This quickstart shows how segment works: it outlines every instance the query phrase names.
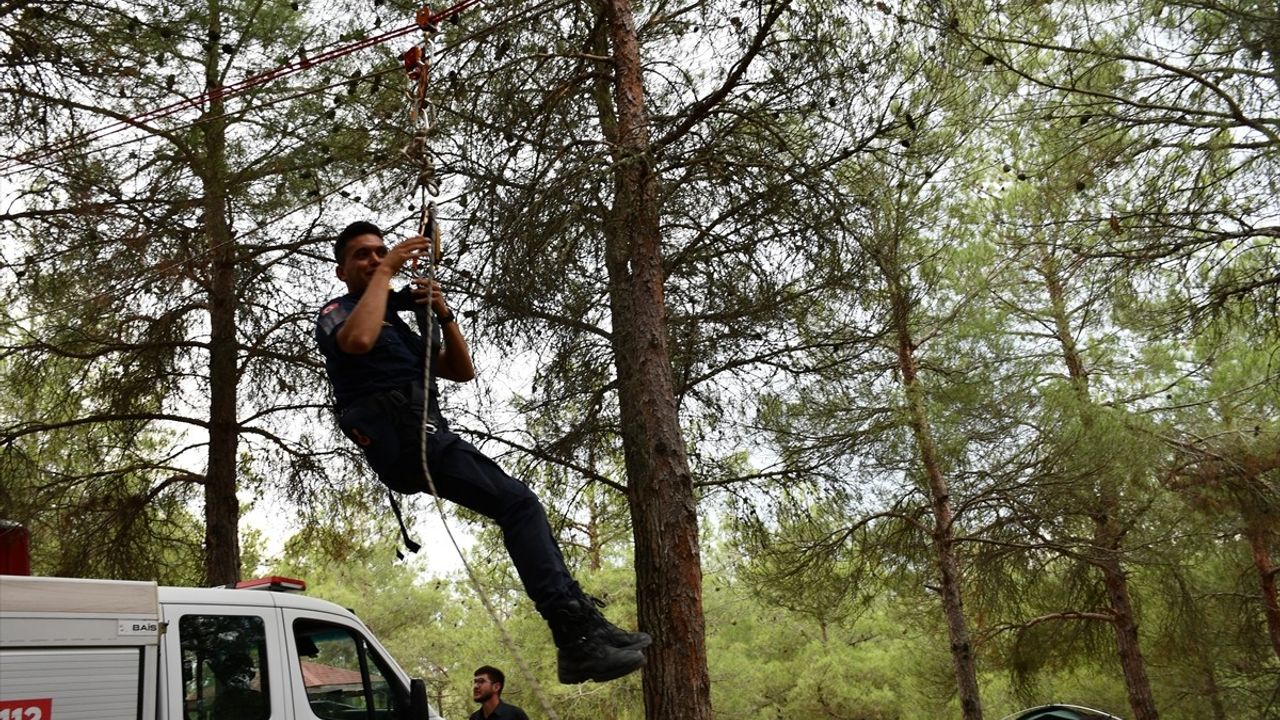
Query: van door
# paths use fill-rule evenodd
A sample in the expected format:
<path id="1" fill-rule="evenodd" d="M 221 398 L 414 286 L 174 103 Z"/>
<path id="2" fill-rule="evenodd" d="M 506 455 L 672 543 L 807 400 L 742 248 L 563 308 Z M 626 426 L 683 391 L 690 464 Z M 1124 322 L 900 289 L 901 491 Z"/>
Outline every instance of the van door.
<path id="1" fill-rule="evenodd" d="M 285 701 L 284 681 L 280 677 L 284 647 L 276 609 L 217 605 L 164 605 L 167 627 L 165 642 L 167 682 L 164 686 L 169 695 L 162 700 L 169 711 L 169 720 L 293 720 Z"/>
<path id="2" fill-rule="evenodd" d="M 405 682 L 382 650 L 364 629 L 337 616 L 287 608 L 282 610 L 289 653 L 288 672 L 295 711 L 299 720 L 390 720 L 409 717 L 409 693 Z"/>

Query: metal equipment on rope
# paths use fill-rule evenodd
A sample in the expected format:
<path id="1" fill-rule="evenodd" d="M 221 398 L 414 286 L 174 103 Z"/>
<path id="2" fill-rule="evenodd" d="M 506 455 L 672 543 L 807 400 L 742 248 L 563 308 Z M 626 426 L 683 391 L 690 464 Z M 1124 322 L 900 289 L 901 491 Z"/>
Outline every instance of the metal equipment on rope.
<path id="1" fill-rule="evenodd" d="M 438 45 L 439 25 L 433 21 L 429 8 L 424 7 L 417 12 L 416 20 L 423 34 L 423 40 L 402 55 L 409 81 L 410 121 L 412 128 L 412 140 L 401 152 L 417 169 L 414 190 L 418 193 L 420 210 L 417 234 L 432 239 L 432 251 L 426 263 L 420 266 L 415 260 L 416 277 L 429 280 L 428 287 L 434 287 L 436 267 L 443 257 L 441 236 L 434 199 L 440 192 L 440 183 L 435 174 L 435 164 L 430 151 L 430 137 L 435 125 L 436 117 L 435 107 L 427 95 L 430 73 Z M 433 331 L 434 313 L 420 309 L 417 313 L 419 324 L 429 348 Z M 424 411 L 422 432 L 423 468 L 430 483 L 430 474 L 426 462 L 426 437 L 436 429 Z M 430 387 L 430 362 L 424 363 L 424 387 Z"/>
<path id="2" fill-rule="evenodd" d="M 438 50 L 439 20 L 451 16 L 478 0 L 465 0 L 444 13 L 433 15 L 427 6 L 417 12 L 416 21 L 423 34 L 422 40 L 401 56 L 410 86 L 407 91 L 410 103 L 409 121 L 412 126 L 412 139 L 401 152 L 417 172 L 412 191 L 419 195 L 418 236 L 431 238 L 432 250 L 423 264 L 414 263 L 415 278 L 425 279 L 434 293 L 437 269 L 443 258 L 442 237 L 434 199 L 440 195 L 441 189 L 430 144 L 437 119 L 437 108 L 428 95 L 431 71 Z M 449 527 L 442 499 L 437 491 L 428 463 L 428 438 L 437 431 L 428 411 L 428 397 L 431 381 L 431 363 L 428 356 L 423 363 L 424 403 L 420 433 L 420 461 L 424 476 L 447 535 L 457 551 L 469 580 L 486 611 L 498 629 L 504 645 L 515 659 L 547 718 L 554 720 L 558 717 L 533 673 L 514 642 Z M 417 310 L 417 320 L 429 353 L 433 351 L 431 346 L 436 319 L 429 307 Z"/>

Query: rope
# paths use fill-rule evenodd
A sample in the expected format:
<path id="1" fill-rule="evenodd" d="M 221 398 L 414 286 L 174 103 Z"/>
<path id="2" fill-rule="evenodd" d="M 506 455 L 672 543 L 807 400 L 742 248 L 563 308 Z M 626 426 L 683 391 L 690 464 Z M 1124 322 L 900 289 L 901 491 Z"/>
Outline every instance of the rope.
<path id="1" fill-rule="evenodd" d="M 424 42 L 405 54 L 406 68 L 415 88 L 411 92 L 410 122 L 416 125 L 413 140 L 404 152 L 419 163 L 418 187 L 421 198 L 418 235 L 431 239 L 432 248 L 418 277 L 427 279 L 429 288 L 434 292 L 437 265 L 442 258 L 441 235 L 432 198 L 439 194 L 439 183 L 434 174 L 434 163 L 430 155 L 429 138 L 436 119 L 435 105 L 426 97 L 429 75 L 435 60 L 438 33 L 434 23 L 423 23 Z M 503 644 L 516 661 L 522 674 L 531 687 L 544 715 L 551 720 L 558 720 L 558 716 L 530 667 L 519 650 L 453 533 L 449 523 L 443 500 L 437 490 L 428 462 L 428 438 L 436 429 L 428 417 L 431 371 L 430 357 L 425 355 L 423 365 L 424 406 L 420 432 L 420 457 L 421 467 L 445 532 L 458 555 L 472 587 L 499 633 Z M 434 334 L 435 315 L 429 307 L 420 323 L 425 336 L 426 352 L 432 353 L 431 340 Z"/>
<path id="2" fill-rule="evenodd" d="M 234 244 L 260 232 L 281 221 L 312 206 L 338 195 L 348 188 L 368 178 L 367 176 L 355 178 L 295 207 L 283 211 L 240 233 L 234 234 L 227 239 L 204 247 L 201 251 L 182 258 L 181 262 L 198 262 L 204 260 L 212 260 L 216 251 L 230 244 Z M 25 330 L 30 322 L 43 317 L 57 314 L 69 308 L 85 304 L 85 298 L 76 298 L 59 304 L 46 306 L 40 310 L 30 312 L 20 317 L 8 317 L 14 327 Z M 163 274 L 165 266 L 153 270 L 148 268 L 132 278 L 133 289 L 153 276 Z M 371 171 L 370 175 L 387 170 L 398 164 L 398 160 L 390 160 L 377 166 Z M 130 288 L 123 288 L 116 292 L 125 292 Z M 9 263 L 7 267 L 13 267 L 17 263 Z"/>
<path id="3" fill-rule="evenodd" d="M 435 106 L 426 99 L 427 75 L 434 60 L 438 24 L 477 4 L 481 0 L 463 0 L 441 12 L 419 16 L 417 23 L 285 65 L 250 77 L 228 86 L 212 88 L 200 95 L 118 121 L 114 124 L 55 143 L 27 151 L 0 164 L 0 176 L 8 175 L 23 165 L 39 167 L 41 162 L 69 149 L 103 139 L 148 122 L 164 118 L 213 100 L 224 101 L 271 82 L 421 29 L 427 36 L 410 119 L 422 126 L 404 153 L 412 158 L 416 153 L 420 162 L 419 181 L 422 197 L 418 234 L 423 236 L 430 228 L 434 247 L 425 266 L 429 287 L 434 287 L 436 266 L 440 259 L 439 231 L 432 198 L 439 195 L 439 184 L 434 175 L 434 165 L 426 142 L 435 120 Z M 424 409 L 420 434 L 420 462 L 443 526 L 466 571 L 468 579 L 493 623 L 498 629 L 503 643 L 514 658 L 533 691 L 545 715 L 552 720 L 558 717 L 527 662 L 520 652 L 449 525 L 447 513 L 430 472 L 427 454 L 427 437 L 433 430 L 426 412 L 424 396 Z M 217 245 L 205 248 L 201 256 L 210 256 L 218 248 L 258 232 L 291 215 L 341 191 L 354 181 L 279 215 Z M 434 314 L 427 311 L 423 325 L 428 351 L 434 330 Z M 429 360 L 424 357 L 423 376 L 424 394 L 429 392 L 431 376 Z M 301 93 L 275 102 L 312 94 L 348 82 L 344 81 Z M 52 308 L 28 315 L 17 324 L 58 311 Z M 129 140 L 97 150 L 114 149 L 139 140 Z M 205 117 L 180 127 L 190 127 L 213 119 Z M 239 113 L 223 112 L 223 117 Z M 379 170 L 391 166 L 386 162 Z"/>
<path id="4" fill-rule="evenodd" d="M 439 22 L 450 18 L 477 4 L 482 0 L 462 0 L 443 11 L 432 14 L 420 12 L 416 23 L 309 57 L 251 76 L 231 85 L 211 88 L 199 95 L 119 120 L 114 124 L 36 148 L 0 161 L 0 177 L 10 175 L 22 166 L 40 167 L 41 163 L 64 151 L 110 137 L 131 128 L 147 129 L 143 125 L 213 101 L 225 101 L 277 80 L 422 29 L 426 37 L 411 117 L 414 122 L 421 120 L 423 126 L 405 153 L 418 153 L 420 161 L 419 184 L 422 194 L 418 232 L 421 236 L 430 228 L 434 247 L 425 266 L 429 287 L 434 287 L 436 266 L 440 259 L 439 231 L 432 197 L 439 195 L 439 184 L 434 175 L 434 166 L 427 145 L 427 138 L 435 119 L 435 106 L 426 99 L 429 69 L 433 61 Z M 459 556 L 471 584 L 535 695 L 545 715 L 552 720 L 558 717 L 524 657 L 519 650 L 449 526 L 447 513 L 430 471 L 427 454 L 427 437 L 433 429 L 426 413 L 431 376 L 429 359 L 424 357 L 423 377 L 424 404 L 420 438 L 422 468 L 446 533 Z M 356 181 L 354 180 L 326 194 L 283 213 L 219 244 L 205 248 L 201 256 L 210 256 L 218 248 L 236 242 L 335 194 Z M 434 314 L 426 311 L 424 328 L 428 353 L 434 329 Z M 348 82 L 344 81 L 302 92 L 273 102 L 277 102 L 311 94 Z M 52 308 L 24 316 L 15 325 L 58 311 Z M 107 150 L 121 147 L 141 139 L 120 142 L 97 150 Z M 205 117 L 178 127 L 189 127 L 214 119 Z M 245 108 L 236 113 L 222 112 L 222 118 L 253 109 Z"/>
<path id="5" fill-rule="evenodd" d="M 199 95 L 119 120 L 115 123 L 59 142 L 33 149 L 6 160 L 0 167 L 0 174 L 6 174 L 16 166 L 32 164 L 32 160 L 50 156 L 118 133 L 133 127 L 143 127 L 144 123 L 164 118 L 211 101 L 225 101 L 255 88 L 352 54 L 359 51 L 412 33 L 422 29 L 423 24 L 435 25 L 456 15 L 480 2 L 480 0 L 462 0 L 453 6 L 424 18 L 422 24 L 416 23 L 311 56 L 303 57 L 268 71 L 256 74 L 226 86 L 210 88 Z"/>
<path id="6" fill-rule="evenodd" d="M 353 82 L 363 82 L 371 78 L 375 79 L 399 70 L 393 67 L 364 74 L 354 78 L 344 78 L 335 82 L 285 95 L 254 105 L 247 105 L 235 111 L 225 111 L 218 115 L 206 115 L 192 121 L 167 128 L 167 132 L 172 133 L 192 128 L 212 121 L 239 117 L 254 111 L 293 100 L 315 95 L 344 86 L 349 86 Z M 41 164 L 51 159 L 58 151 L 51 152 L 20 162 L 33 168 L 54 171 L 60 170 L 57 166 Z M 93 152 L 106 152 L 149 140 L 149 136 L 133 138 L 93 149 Z M 0 177 L 5 177 L 24 171 L 15 165 L 7 169 L 0 168 Z M 19 158 L 9 158 L 13 162 L 19 162 Z"/>

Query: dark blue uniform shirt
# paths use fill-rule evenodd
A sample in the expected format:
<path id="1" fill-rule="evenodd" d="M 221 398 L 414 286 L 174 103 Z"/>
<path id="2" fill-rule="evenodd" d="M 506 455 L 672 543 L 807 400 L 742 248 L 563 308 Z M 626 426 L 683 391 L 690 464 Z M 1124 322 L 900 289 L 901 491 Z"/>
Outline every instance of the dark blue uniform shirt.
<path id="1" fill-rule="evenodd" d="M 318 345 L 325 359 L 326 370 L 334 391 L 337 408 L 340 413 L 354 402 L 379 392 L 402 389 L 422 380 L 425 344 L 421 336 L 399 317 L 398 312 L 411 312 L 423 307 L 415 304 L 409 288 L 390 293 L 383 327 L 375 344 L 366 354 L 348 354 L 338 347 L 336 339 L 337 332 L 356 306 L 360 297 L 348 294 L 335 298 L 326 303 L 319 312 L 315 334 Z M 431 380 L 428 396 L 429 413 L 437 419 L 440 415 L 435 369 L 436 359 L 442 342 L 438 323 L 433 323 Z"/>
<path id="2" fill-rule="evenodd" d="M 528 720 L 528 717 L 522 709 L 499 700 L 499 704 L 495 707 L 494 712 L 486 717 L 483 713 L 483 708 L 477 710 L 470 716 L 470 720 Z"/>

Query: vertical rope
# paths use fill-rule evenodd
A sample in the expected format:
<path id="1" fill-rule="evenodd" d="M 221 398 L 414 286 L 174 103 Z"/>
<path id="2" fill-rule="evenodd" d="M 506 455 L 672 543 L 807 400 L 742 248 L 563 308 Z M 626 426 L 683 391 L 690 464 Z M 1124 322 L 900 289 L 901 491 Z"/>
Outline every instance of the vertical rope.
<path id="1" fill-rule="evenodd" d="M 432 292 L 436 281 L 436 269 L 442 258 L 441 234 L 433 198 L 440 194 L 440 184 L 434 173 L 434 162 L 430 152 L 429 135 L 434 128 L 436 117 L 436 106 L 426 97 L 430 71 L 435 60 L 439 29 L 426 7 L 417 14 L 425 37 L 423 43 L 405 54 L 406 67 L 412 82 L 410 122 L 417 126 L 406 153 L 418 166 L 418 188 L 420 192 L 420 210 L 417 234 L 431 240 L 432 249 L 422 267 L 417 267 L 417 279 L 425 278 Z M 429 355 L 424 355 L 423 370 L 423 410 L 420 431 L 420 457 L 421 467 L 445 532 L 459 557 L 472 587 L 499 633 L 503 644 L 516 661 L 525 679 L 530 685 L 544 715 L 551 720 L 559 719 L 528 664 L 520 652 L 452 531 L 442 499 L 437 491 L 428 461 L 428 439 L 436 430 L 428 416 L 431 384 L 431 361 Z M 420 324 L 425 336 L 426 353 L 431 353 L 436 319 L 429 305 Z M 416 56 L 418 63 L 416 68 L 410 66 L 411 56 Z"/>

